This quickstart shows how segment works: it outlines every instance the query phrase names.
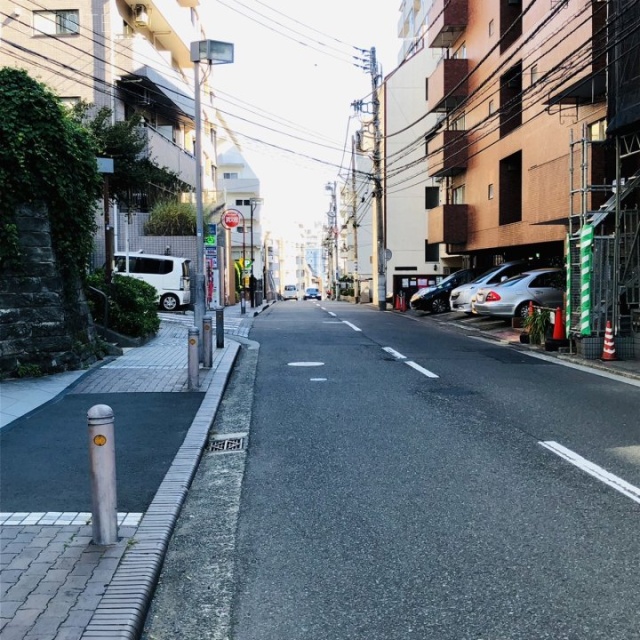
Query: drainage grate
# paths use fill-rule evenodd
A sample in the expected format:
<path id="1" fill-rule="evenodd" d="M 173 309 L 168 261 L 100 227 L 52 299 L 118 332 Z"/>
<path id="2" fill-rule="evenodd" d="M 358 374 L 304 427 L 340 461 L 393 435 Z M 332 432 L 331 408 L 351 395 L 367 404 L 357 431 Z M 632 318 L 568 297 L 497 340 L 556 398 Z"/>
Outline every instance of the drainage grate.
<path id="1" fill-rule="evenodd" d="M 211 444 L 210 450 L 213 452 L 236 451 L 242 450 L 244 446 L 244 438 L 226 438 L 224 439 L 214 440 Z"/>

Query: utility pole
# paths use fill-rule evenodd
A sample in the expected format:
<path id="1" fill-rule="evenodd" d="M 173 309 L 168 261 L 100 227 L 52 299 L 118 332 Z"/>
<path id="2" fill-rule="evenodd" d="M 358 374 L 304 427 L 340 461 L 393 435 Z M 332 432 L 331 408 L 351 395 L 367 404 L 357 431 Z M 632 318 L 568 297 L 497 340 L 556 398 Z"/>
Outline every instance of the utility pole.
<path id="1" fill-rule="evenodd" d="M 325 184 L 325 189 L 331 193 L 331 204 L 329 214 L 329 224 L 331 236 L 330 243 L 330 250 L 329 255 L 334 254 L 334 259 L 330 259 L 330 267 L 332 274 L 334 298 L 337 298 L 339 283 L 339 264 L 338 241 L 337 214 L 336 187 L 336 181 Z"/>
<path id="2" fill-rule="evenodd" d="M 379 310 L 386 311 L 386 249 L 382 192 L 381 167 L 381 143 L 380 120 L 380 105 L 378 93 L 378 85 L 379 77 L 375 46 L 370 49 L 369 64 L 369 69 L 371 76 L 374 137 L 373 166 L 373 173 L 376 225 L 378 264 L 378 304 Z"/>
<path id="3" fill-rule="evenodd" d="M 357 206 L 356 177 L 356 151 L 355 136 L 352 136 L 352 174 L 351 178 L 352 184 L 352 220 L 354 239 L 354 273 L 353 280 L 354 296 L 356 304 L 359 303 L 360 291 L 358 255 L 358 239 Z"/>

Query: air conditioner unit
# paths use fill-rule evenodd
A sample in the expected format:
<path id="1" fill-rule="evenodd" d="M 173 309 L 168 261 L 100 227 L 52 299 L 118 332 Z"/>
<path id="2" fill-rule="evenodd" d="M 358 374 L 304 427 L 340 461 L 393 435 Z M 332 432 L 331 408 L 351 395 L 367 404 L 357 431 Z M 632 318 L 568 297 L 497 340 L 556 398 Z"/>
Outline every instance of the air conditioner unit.
<path id="1" fill-rule="evenodd" d="M 135 26 L 141 28 L 147 28 L 149 24 L 149 16 L 145 5 L 136 5 L 134 9 L 135 21 Z"/>

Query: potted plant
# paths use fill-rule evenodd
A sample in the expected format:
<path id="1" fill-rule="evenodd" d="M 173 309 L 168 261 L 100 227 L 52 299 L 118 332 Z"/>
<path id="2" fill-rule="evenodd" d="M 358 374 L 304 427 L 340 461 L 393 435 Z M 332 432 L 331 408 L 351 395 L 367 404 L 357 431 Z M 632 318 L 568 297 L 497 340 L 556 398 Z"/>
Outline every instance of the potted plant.
<path id="1" fill-rule="evenodd" d="M 526 332 L 521 335 L 521 342 L 538 345 L 543 343 L 545 336 L 550 326 L 550 311 L 547 309 L 535 308 L 533 313 L 527 316 L 523 320 L 523 326 Z"/>

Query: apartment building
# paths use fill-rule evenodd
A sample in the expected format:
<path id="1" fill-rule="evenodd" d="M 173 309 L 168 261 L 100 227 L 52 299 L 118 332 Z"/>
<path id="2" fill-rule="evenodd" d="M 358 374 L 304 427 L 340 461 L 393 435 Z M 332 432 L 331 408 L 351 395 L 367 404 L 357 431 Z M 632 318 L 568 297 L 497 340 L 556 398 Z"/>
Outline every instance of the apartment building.
<path id="1" fill-rule="evenodd" d="M 603 48 L 606 2 L 574 0 L 528 2 L 520 0 L 499 0 L 489 3 L 478 0 L 434 0 L 429 12 L 428 47 L 442 51 L 441 60 L 427 80 L 429 109 L 442 120 L 427 136 L 428 175 L 440 181 L 439 205 L 428 212 L 428 238 L 466 256 L 468 265 L 484 268 L 511 258 L 539 258 L 558 262 L 563 259 L 569 214 L 570 190 L 570 143 L 572 134 L 578 138 L 583 127 L 593 139 L 601 135 L 606 115 Z M 602 164 L 596 157 L 591 164 L 590 182 L 603 183 Z"/>
<path id="2" fill-rule="evenodd" d="M 424 141 L 424 134 L 438 124 L 438 114 L 429 113 L 425 80 L 435 69 L 439 58 L 438 52 L 425 46 L 424 3 L 406 2 L 402 6 L 409 5 L 410 15 L 420 6 L 420 10 L 410 22 L 415 25 L 416 31 L 409 41 L 411 45 L 400 65 L 385 78 L 382 86 L 383 158 L 383 180 L 385 223 L 385 246 L 390 252 L 386 263 L 387 275 L 387 291 L 397 295 L 401 292 L 409 298 L 417 289 L 435 284 L 445 276 L 461 267 L 461 256 L 447 254 L 447 247 L 430 239 L 426 222 L 426 211 L 438 190 L 437 180 L 427 175 Z M 399 34 L 410 35 L 405 26 Z"/>
<path id="3" fill-rule="evenodd" d="M 30 75 L 47 86 L 65 102 L 71 105 L 81 100 L 112 110 L 114 122 L 123 120 L 135 113 L 143 116 L 148 158 L 179 175 L 183 182 L 195 189 L 195 95 L 190 48 L 191 42 L 206 39 L 198 12 L 199 0 L 148 0 L 142 3 L 129 0 L 38 0 L 21 0 L 14 5 L 5 2 L 0 43 L 0 65 L 26 69 Z M 216 132 L 211 90 L 205 81 L 202 85 L 202 101 L 203 198 L 206 206 L 215 204 Z M 140 236 L 147 204 L 145 193 L 135 194 L 129 211 L 120 211 L 114 206 L 111 213 L 115 234 L 115 250 L 124 249 L 126 232 L 133 249 L 142 248 Z M 99 231 L 97 263 L 104 259 L 104 252 L 99 249 L 105 234 Z M 137 213 L 134 221 L 129 213 Z M 183 196 L 194 198 L 192 193 Z"/>

